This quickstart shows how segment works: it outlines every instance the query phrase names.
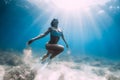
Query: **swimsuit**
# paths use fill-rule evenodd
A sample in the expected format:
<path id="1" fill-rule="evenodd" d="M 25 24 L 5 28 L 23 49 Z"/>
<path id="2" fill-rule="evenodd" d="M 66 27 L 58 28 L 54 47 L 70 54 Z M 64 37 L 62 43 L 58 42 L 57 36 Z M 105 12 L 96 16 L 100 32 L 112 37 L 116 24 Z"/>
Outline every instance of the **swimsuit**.
<path id="1" fill-rule="evenodd" d="M 50 27 L 50 31 L 51 29 L 50 34 L 50 39 L 49 44 L 57 44 L 58 40 L 59 41 L 61 34 L 62 36 L 62 31 L 59 29 L 57 29 Z"/>

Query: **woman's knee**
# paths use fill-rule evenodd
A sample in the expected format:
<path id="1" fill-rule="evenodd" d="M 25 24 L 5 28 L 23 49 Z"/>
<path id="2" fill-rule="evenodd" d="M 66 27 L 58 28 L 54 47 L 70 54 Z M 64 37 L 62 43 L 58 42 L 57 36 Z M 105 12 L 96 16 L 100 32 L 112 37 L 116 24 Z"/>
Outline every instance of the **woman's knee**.
<path id="1" fill-rule="evenodd" d="M 62 47 L 58 49 L 60 50 L 58 51 L 63 52 L 64 51 L 64 47 Z"/>
<path id="2" fill-rule="evenodd" d="M 64 51 L 64 47 L 65 46 L 59 45 L 55 48 L 60 51 Z"/>

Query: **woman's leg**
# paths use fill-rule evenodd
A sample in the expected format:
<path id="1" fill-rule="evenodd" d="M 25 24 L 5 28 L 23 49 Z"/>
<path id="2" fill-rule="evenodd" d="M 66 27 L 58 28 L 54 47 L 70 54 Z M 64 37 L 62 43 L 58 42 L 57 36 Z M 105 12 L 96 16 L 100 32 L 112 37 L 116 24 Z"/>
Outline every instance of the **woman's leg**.
<path id="1" fill-rule="evenodd" d="M 44 55 L 42 59 L 43 62 L 50 54 L 52 55 L 53 52 L 54 54 L 54 51 L 50 50 L 48 50 L 47 54 Z"/>
<path id="2" fill-rule="evenodd" d="M 56 56 L 62 52 L 63 51 L 54 51 L 54 52 L 50 57 L 50 59 L 54 58 Z"/>
<path id="3" fill-rule="evenodd" d="M 43 61 L 49 56 L 49 53 L 45 54 L 42 58 L 42 62 Z"/>
<path id="4" fill-rule="evenodd" d="M 46 46 L 46 50 L 47 49 L 49 54 L 51 54 L 50 59 L 54 58 L 56 56 L 61 53 L 64 49 L 64 47 L 60 45 L 54 44 L 47 44 Z"/>

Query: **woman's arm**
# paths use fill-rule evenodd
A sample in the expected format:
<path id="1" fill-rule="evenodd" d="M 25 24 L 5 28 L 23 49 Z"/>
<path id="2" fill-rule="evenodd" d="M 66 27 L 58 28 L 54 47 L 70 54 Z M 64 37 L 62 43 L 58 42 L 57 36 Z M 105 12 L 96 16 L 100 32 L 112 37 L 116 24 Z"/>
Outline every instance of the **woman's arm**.
<path id="1" fill-rule="evenodd" d="M 37 37 L 33 38 L 26 43 L 29 45 L 34 41 L 44 37 L 50 32 L 50 27 L 47 31 L 42 34 L 38 35 Z"/>

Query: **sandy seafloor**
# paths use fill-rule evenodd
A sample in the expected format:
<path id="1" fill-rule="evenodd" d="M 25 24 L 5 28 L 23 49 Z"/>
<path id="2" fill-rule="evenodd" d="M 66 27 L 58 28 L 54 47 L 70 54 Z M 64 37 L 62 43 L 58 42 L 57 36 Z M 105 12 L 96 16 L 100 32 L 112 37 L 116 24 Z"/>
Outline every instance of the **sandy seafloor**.
<path id="1" fill-rule="evenodd" d="M 79 57 L 81 56 L 74 57 L 69 54 L 60 56 L 52 60 L 50 64 L 46 67 L 44 67 L 44 65 L 39 62 L 40 58 L 38 57 L 33 57 L 33 55 L 30 49 L 29 50 L 25 49 L 23 52 L 24 55 L 17 55 L 16 52 L 4 52 L 4 51 L 0 53 L 0 80 L 120 80 L 120 61 L 116 61 L 106 60 L 102 58 L 91 57 L 89 56 Z"/>

